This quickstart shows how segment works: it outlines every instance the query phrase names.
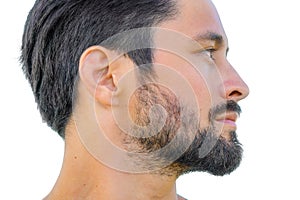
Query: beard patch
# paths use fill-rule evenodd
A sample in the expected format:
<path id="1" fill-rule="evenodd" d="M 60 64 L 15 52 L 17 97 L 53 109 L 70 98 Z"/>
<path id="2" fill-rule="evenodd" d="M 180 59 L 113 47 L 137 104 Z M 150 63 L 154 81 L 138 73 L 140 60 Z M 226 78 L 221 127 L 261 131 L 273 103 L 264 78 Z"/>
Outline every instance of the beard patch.
<path id="1" fill-rule="evenodd" d="M 154 173 L 170 176 L 174 175 L 179 176 L 185 173 L 196 171 L 201 171 L 220 176 L 231 173 L 238 167 L 241 161 L 243 150 L 234 131 L 230 132 L 231 138 L 227 140 L 218 134 L 213 122 L 213 117 L 227 111 L 241 112 L 240 107 L 233 101 L 229 101 L 223 104 L 218 105 L 211 109 L 209 114 L 210 126 L 200 131 L 194 112 L 186 105 L 181 105 L 175 94 L 164 86 L 155 84 L 148 84 L 142 86 L 135 92 L 130 101 L 132 106 L 130 112 L 131 117 L 134 123 L 140 126 L 147 126 L 150 124 L 149 111 L 155 105 L 160 105 L 165 109 L 167 116 L 163 127 L 154 135 L 149 136 L 147 131 L 137 134 L 143 137 L 137 137 L 131 136 L 136 134 L 126 135 L 124 140 L 124 144 L 127 151 L 139 153 L 148 153 L 156 151 L 163 148 L 171 142 L 176 136 L 180 138 L 176 144 L 168 152 L 160 151 L 162 153 L 153 158 L 153 162 L 160 162 L 169 161 L 173 155 L 183 146 L 189 145 L 184 153 L 175 159 L 173 163 L 159 170 L 152 171 Z M 185 126 L 185 130 L 191 130 L 196 131 L 196 134 L 187 132 L 177 133 L 180 126 Z M 141 156 L 136 163 L 138 165 L 152 166 L 146 163 Z M 161 119 L 161 113 L 157 112 L 151 112 L 155 119 Z M 183 122 L 181 116 L 183 109 L 188 109 L 188 115 L 183 117 Z M 152 129 L 157 130 L 154 122 Z M 132 128 L 131 132 L 137 131 Z M 148 170 L 151 171 L 151 166 Z"/>

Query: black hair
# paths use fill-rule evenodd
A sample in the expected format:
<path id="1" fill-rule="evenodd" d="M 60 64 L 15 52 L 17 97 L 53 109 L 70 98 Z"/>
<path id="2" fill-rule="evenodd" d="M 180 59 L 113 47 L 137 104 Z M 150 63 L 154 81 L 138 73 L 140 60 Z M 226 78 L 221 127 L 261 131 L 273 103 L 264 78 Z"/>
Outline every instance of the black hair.
<path id="1" fill-rule="evenodd" d="M 65 138 L 65 128 L 72 113 L 73 105 L 73 93 L 76 92 L 76 80 L 78 73 L 78 65 L 81 54 L 89 47 L 95 45 L 99 45 L 106 39 L 124 31 L 136 28 L 149 27 L 156 25 L 175 16 L 177 11 L 175 0 L 37 0 L 34 5 L 29 14 L 25 25 L 22 43 L 21 54 L 22 69 L 32 88 L 42 118 L 54 131 L 58 132 L 61 137 Z M 152 51 L 149 47 L 144 49 L 139 49 L 126 53 L 137 66 L 152 62 Z M 109 48 L 121 50 L 120 41 L 117 40 L 107 44 Z M 150 34 L 145 37 L 151 42 Z"/>

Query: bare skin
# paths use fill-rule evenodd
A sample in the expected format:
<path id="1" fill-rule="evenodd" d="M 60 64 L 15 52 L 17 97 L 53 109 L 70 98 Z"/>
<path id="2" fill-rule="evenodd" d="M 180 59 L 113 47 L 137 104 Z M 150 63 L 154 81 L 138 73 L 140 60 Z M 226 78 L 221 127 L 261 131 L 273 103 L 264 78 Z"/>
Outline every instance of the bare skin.
<path id="1" fill-rule="evenodd" d="M 44 199 L 48 200 L 73 199 L 79 200 L 87 199 L 91 200 L 98 199 L 122 200 L 126 199 L 135 200 L 182 200 L 185 199 L 176 194 L 176 182 L 177 176 L 162 176 L 157 174 L 149 173 L 136 174 L 122 172 L 109 167 L 95 159 L 85 147 L 81 140 L 76 128 L 73 118 L 69 123 L 66 130 L 65 149 L 65 154 L 62 169 L 58 179 L 50 194 Z M 80 78 L 78 86 L 78 99 L 77 112 L 81 115 L 75 120 L 81 120 L 85 122 L 87 127 L 93 127 L 93 124 L 87 120 L 89 115 L 94 115 L 94 102 L 96 102 L 101 114 L 98 119 L 107 121 L 107 130 L 110 130 L 109 139 L 113 141 L 117 146 L 122 146 L 122 142 L 118 137 L 118 129 L 113 122 L 111 98 L 113 92 L 117 89 L 122 90 L 122 86 L 117 84 L 122 75 L 135 66 L 133 64 L 128 57 L 123 57 L 112 64 L 108 62 L 111 52 L 99 47 L 94 47 L 85 52 L 82 56 L 79 68 L 80 74 Z M 218 60 L 219 72 L 221 73 L 223 82 L 216 83 L 212 81 L 210 87 L 213 92 L 216 103 L 226 100 L 231 100 L 238 101 L 246 97 L 249 91 L 247 86 L 226 59 L 227 43 L 227 39 L 216 10 L 210 0 L 179 0 L 178 2 L 180 13 L 177 19 L 161 23 L 161 27 L 181 32 L 190 37 L 194 37 L 198 33 L 216 32 L 223 37 L 223 46 L 219 48 L 215 55 Z M 208 126 L 208 111 L 211 106 L 210 95 L 202 78 L 195 76 L 192 67 L 189 68 L 186 63 L 162 52 L 158 51 L 155 54 L 155 62 L 161 63 L 168 66 L 173 66 L 175 70 L 182 74 L 189 79 L 191 86 L 195 89 L 198 101 L 201 106 L 201 125 Z M 235 128 L 225 123 L 224 134 L 224 138 L 230 130 Z M 102 77 L 96 77 L 101 71 L 106 73 L 100 73 Z M 104 81 L 97 82 L 99 78 Z"/>
<path id="2" fill-rule="evenodd" d="M 78 137 L 66 138 L 73 145 L 68 145 L 66 149 L 63 167 L 57 183 L 52 191 L 46 199 L 112 199 L 116 200 L 133 199 L 160 199 L 164 200 L 175 199 L 184 199 L 176 195 L 175 182 L 176 181 L 175 177 L 171 178 L 160 177 L 159 175 L 137 174 L 133 174 L 123 173 L 112 169 L 102 164 L 91 156 L 89 152 L 83 147 Z"/>

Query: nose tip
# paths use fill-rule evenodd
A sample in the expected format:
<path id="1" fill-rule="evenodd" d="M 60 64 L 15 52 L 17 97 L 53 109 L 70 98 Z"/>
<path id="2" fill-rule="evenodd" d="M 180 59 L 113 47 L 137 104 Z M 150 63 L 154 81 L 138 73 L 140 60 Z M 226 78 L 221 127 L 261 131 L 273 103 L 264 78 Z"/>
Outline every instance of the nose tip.
<path id="1" fill-rule="evenodd" d="M 225 78 L 224 83 L 223 81 L 225 91 L 224 92 L 224 97 L 228 100 L 233 100 L 237 102 L 245 98 L 249 95 L 249 88 L 247 85 L 240 76 L 234 69 L 231 65 L 231 70 L 228 70 L 227 73 L 226 77 L 222 77 Z"/>
<path id="2" fill-rule="evenodd" d="M 245 98 L 249 95 L 249 88 L 245 82 L 241 79 L 239 81 L 235 81 L 230 83 L 225 83 L 226 97 L 226 99 L 230 100 L 239 101 Z"/>

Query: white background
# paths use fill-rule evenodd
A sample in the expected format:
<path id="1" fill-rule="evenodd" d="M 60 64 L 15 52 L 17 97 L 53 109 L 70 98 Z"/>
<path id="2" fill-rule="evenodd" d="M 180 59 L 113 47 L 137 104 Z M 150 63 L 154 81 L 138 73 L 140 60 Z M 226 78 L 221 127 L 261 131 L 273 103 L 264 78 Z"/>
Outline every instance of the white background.
<path id="1" fill-rule="evenodd" d="M 299 187 L 300 183 L 300 159 L 299 152 L 300 132 L 298 128 L 300 109 L 299 105 L 300 101 L 299 93 L 300 79 L 299 64 L 300 31 L 299 27 L 300 7 L 296 0 L 249 0 L 245 1 L 233 0 L 214 0 L 218 9 L 230 42 L 230 49 L 229 58 L 231 62 L 250 87 L 251 95 L 240 104 L 244 110 L 238 124 L 239 139 L 244 145 L 244 158 L 240 167 L 231 175 L 223 177 L 216 177 L 203 173 L 193 173 L 179 178 L 177 187 L 178 193 L 186 197 L 190 200 L 209 199 L 239 200 L 244 199 L 300 199 Z M 1 0 L 0 15 L 1 28 L 0 35 L 0 95 L 0 123 L 1 127 L 0 152 L 0 199 L 42 199 L 52 188 L 58 176 L 62 162 L 64 146 L 62 139 L 42 122 L 36 107 L 29 85 L 22 74 L 21 67 L 18 63 L 19 52 L 23 27 L 27 14 L 33 4 L 34 0 L 15 0 L 5 1 Z"/>

